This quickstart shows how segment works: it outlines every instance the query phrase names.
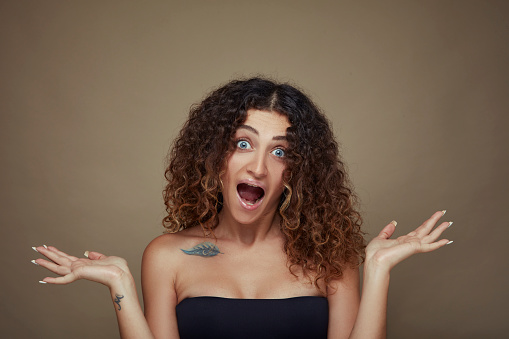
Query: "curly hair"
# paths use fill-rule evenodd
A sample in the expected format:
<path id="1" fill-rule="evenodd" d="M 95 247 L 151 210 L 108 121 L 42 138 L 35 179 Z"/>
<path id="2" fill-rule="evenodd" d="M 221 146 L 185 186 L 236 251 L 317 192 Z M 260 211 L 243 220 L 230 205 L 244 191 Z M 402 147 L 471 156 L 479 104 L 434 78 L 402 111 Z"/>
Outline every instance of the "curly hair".
<path id="1" fill-rule="evenodd" d="M 294 267 L 301 267 L 305 275 L 324 293 L 318 284 L 321 279 L 328 287 L 332 280 L 341 277 L 345 268 L 359 266 L 364 259 L 365 243 L 361 229 L 362 219 L 356 208 L 357 203 L 335 140 L 327 119 L 313 102 L 301 91 L 291 85 L 260 78 L 253 78 L 245 80 L 234 80 L 213 91 L 199 104 L 192 106 L 189 117 L 175 141 L 169 155 L 169 164 L 164 174 L 168 182 L 163 192 L 167 215 L 163 220 L 164 226 L 170 234 L 199 224 L 206 234 L 213 234 L 213 230 L 218 224 L 218 215 L 222 207 L 221 180 L 227 161 L 235 146 L 233 139 L 236 130 L 246 119 L 248 110 L 252 109 L 277 112 L 286 116 L 291 125 L 287 130 L 288 149 L 285 156 L 286 168 L 283 178 L 285 189 L 278 208 L 281 219 L 280 225 L 284 240 L 284 247 L 290 271 L 294 274 Z"/>

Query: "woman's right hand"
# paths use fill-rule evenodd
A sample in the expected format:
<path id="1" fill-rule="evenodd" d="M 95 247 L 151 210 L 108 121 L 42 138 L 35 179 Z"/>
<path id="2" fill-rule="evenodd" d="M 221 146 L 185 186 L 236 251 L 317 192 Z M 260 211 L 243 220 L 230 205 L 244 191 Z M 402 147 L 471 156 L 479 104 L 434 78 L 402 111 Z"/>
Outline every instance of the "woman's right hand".
<path id="1" fill-rule="evenodd" d="M 68 284 L 80 279 L 85 279 L 103 284 L 111 288 L 118 280 L 131 276 L 126 260 L 122 258 L 114 256 L 107 256 L 97 252 L 85 252 L 86 257 L 88 253 L 88 258 L 78 258 L 65 253 L 52 246 L 45 247 L 41 246 L 33 248 L 50 260 L 39 258 L 34 260 L 33 262 L 61 276 L 59 277 L 46 277 L 40 282 L 54 284 Z"/>

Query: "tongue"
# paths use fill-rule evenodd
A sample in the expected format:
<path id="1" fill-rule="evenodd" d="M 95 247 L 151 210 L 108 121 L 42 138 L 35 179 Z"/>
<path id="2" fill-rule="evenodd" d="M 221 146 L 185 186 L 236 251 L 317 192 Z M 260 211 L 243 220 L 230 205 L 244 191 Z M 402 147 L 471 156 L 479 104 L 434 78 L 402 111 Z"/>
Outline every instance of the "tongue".
<path id="1" fill-rule="evenodd" d="M 250 202 L 253 203 L 263 196 L 264 192 L 262 188 L 256 187 L 251 186 L 246 184 L 239 184 L 237 188 L 239 195 L 242 199 Z"/>

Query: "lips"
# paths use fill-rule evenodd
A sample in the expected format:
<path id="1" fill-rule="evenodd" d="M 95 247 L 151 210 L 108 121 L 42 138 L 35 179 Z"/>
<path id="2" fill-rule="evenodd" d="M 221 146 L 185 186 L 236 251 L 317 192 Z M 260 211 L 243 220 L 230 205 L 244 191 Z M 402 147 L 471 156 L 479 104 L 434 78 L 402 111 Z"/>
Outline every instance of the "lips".
<path id="1" fill-rule="evenodd" d="M 256 185 L 249 183 L 241 183 L 237 185 L 237 190 L 239 198 L 248 206 L 254 206 L 264 197 L 265 193 L 264 189 Z"/>

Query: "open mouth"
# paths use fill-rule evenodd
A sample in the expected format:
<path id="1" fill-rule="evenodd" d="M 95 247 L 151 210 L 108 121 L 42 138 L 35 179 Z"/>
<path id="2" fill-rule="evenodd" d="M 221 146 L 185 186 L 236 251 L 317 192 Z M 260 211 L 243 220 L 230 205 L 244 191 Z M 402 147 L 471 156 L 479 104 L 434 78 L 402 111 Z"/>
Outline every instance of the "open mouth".
<path id="1" fill-rule="evenodd" d="M 263 198 L 265 193 L 263 189 L 262 188 L 255 185 L 253 185 L 245 183 L 241 183 L 237 185 L 237 191 L 240 198 L 248 205 L 254 205 Z"/>

